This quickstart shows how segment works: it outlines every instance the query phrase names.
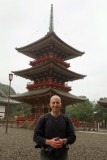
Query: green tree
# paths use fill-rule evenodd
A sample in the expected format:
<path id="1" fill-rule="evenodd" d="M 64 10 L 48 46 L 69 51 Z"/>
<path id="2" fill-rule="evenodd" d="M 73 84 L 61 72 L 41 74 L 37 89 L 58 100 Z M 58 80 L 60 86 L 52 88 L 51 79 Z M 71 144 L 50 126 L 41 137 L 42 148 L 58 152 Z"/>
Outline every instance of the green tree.
<path id="1" fill-rule="evenodd" d="M 97 103 L 95 106 L 94 111 L 95 114 L 96 112 L 95 116 L 95 120 L 99 121 L 97 122 L 102 122 L 102 124 L 104 127 L 107 127 L 107 108 L 104 107 Z M 103 122 L 104 120 L 105 122 L 104 124 Z"/>
<path id="2" fill-rule="evenodd" d="M 15 107 L 13 109 L 11 114 L 13 115 L 20 116 L 30 116 L 31 114 L 31 110 L 32 106 L 26 103 L 21 103 L 19 104 Z"/>
<path id="3" fill-rule="evenodd" d="M 88 100 L 87 100 L 84 102 L 73 105 L 67 106 L 66 110 L 66 114 L 67 114 L 71 117 L 77 118 L 79 121 L 87 121 L 87 122 L 92 120 L 93 116 L 93 104 Z"/>

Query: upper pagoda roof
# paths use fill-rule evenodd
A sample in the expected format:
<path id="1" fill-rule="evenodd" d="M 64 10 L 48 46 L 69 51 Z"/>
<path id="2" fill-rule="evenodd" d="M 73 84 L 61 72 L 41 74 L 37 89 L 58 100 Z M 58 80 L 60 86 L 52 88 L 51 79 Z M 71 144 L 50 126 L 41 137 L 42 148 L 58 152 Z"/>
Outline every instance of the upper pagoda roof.
<path id="1" fill-rule="evenodd" d="M 38 75 L 42 75 L 41 74 L 45 77 L 47 73 L 49 77 L 50 71 L 52 71 L 52 74 L 57 73 L 56 75 L 59 76 L 64 77 L 65 81 L 68 80 L 66 81 L 71 81 L 79 79 L 83 79 L 86 75 L 79 74 L 63 67 L 61 65 L 54 61 L 50 60 L 51 61 L 47 61 L 41 64 L 42 65 L 37 65 L 37 66 L 22 70 L 18 71 L 12 71 L 14 74 L 27 79 L 34 80 L 40 76 Z"/>
<path id="2" fill-rule="evenodd" d="M 85 53 L 83 52 L 82 52 L 72 47 L 66 43 L 57 36 L 53 30 L 52 32 L 48 32 L 47 35 L 46 35 L 42 38 L 36 41 L 35 42 L 20 48 L 16 48 L 17 51 L 25 55 L 34 59 L 37 59 L 40 55 L 41 57 L 43 53 L 44 54 L 51 52 L 57 52 L 61 58 L 62 57 L 64 60 L 68 60 L 79 56 L 83 56 L 81 55 Z"/>
<path id="3" fill-rule="evenodd" d="M 83 54 L 85 53 L 83 52 L 82 52 L 72 47 L 66 43 L 56 35 L 54 31 L 53 20 L 53 4 L 51 4 L 50 20 L 49 31 L 45 36 L 32 43 L 20 48 L 16 48 L 17 51 L 25 55 L 34 59 L 36 59 L 41 56 L 50 52 L 56 54 L 64 60 L 68 60 L 82 55 Z"/>

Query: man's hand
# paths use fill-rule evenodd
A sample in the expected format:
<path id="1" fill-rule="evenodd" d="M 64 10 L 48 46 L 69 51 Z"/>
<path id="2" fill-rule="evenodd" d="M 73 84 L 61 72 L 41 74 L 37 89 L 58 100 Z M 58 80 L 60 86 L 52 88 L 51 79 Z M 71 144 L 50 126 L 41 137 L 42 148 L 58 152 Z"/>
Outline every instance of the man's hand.
<path id="1" fill-rule="evenodd" d="M 48 140 L 50 139 L 46 139 L 45 143 L 46 145 L 50 145 L 52 147 L 57 149 L 61 148 L 63 144 L 61 140 L 59 139 L 54 138 L 52 139 Z"/>

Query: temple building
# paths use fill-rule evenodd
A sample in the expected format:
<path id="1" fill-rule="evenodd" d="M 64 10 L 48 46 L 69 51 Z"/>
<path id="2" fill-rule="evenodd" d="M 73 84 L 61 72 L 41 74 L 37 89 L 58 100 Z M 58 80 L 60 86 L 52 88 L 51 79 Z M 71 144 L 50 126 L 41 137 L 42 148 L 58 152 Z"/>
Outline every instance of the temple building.
<path id="1" fill-rule="evenodd" d="M 107 108 L 107 98 L 102 98 L 104 99 L 100 99 L 98 102 L 98 105 L 99 103 L 102 107 Z"/>
<path id="2" fill-rule="evenodd" d="M 0 119 L 4 119 L 6 115 L 7 109 L 8 104 L 9 103 L 10 104 L 10 110 L 12 106 L 15 106 L 19 104 L 20 103 L 13 100 L 11 100 L 11 98 L 8 103 L 8 101 L 8 95 L 5 94 L 1 88 L 0 91 Z"/>
<path id="3" fill-rule="evenodd" d="M 28 91 L 24 93 L 16 95 L 11 95 L 11 98 L 18 101 L 26 103 L 31 104 L 36 111 L 37 114 L 41 113 L 45 113 L 49 111 L 49 100 L 52 95 L 58 95 L 61 97 L 62 101 L 62 111 L 64 112 L 66 106 L 71 104 L 83 102 L 85 100 L 69 93 L 72 89 L 73 88 L 66 83 L 71 82 L 72 82 L 76 80 L 82 79 L 86 76 L 85 75 L 79 74 L 69 69 L 70 65 L 71 64 L 66 61 L 83 55 L 84 53 L 72 47 L 59 38 L 54 31 L 53 20 L 53 5 L 51 5 L 50 23 L 48 32 L 45 36 L 38 40 L 32 43 L 20 48 L 16 48 L 17 51 L 33 59 L 33 61 L 30 61 L 30 68 L 18 71 L 11 71 L 16 75 L 29 80 L 32 81 L 28 83 L 26 87 Z"/>

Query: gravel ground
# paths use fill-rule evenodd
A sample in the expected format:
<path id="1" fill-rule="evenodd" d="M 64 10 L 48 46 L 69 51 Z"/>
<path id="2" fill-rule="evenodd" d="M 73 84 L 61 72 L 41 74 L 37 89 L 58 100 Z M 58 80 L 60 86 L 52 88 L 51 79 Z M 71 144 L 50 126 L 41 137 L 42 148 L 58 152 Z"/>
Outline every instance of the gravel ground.
<path id="1" fill-rule="evenodd" d="M 5 129 L 4 127 L 0 127 L 0 160 L 39 160 L 38 155 L 38 151 L 34 148 L 35 144 L 32 139 L 33 135 L 33 130 L 18 128 L 8 128 L 8 134 L 5 134 Z M 91 132 L 82 132 L 76 131 L 77 139 L 75 143 L 71 146 L 70 145 L 69 156 L 69 160 L 107 160 L 107 132 L 105 133 L 101 133 L 101 131 L 98 135 L 98 132 L 93 133 Z"/>

